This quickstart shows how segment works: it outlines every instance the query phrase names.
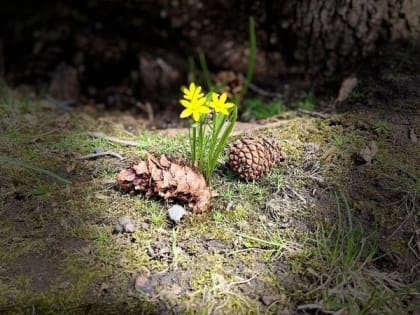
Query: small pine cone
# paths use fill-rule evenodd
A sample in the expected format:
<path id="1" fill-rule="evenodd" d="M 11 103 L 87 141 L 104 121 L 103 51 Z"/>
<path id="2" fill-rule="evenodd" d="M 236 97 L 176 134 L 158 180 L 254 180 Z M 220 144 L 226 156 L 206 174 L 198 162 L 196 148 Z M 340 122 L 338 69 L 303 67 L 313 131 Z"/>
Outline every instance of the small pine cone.
<path id="1" fill-rule="evenodd" d="M 149 155 L 146 161 L 141 161 L 122 170 L 117 176 L 117 183 L 120 188 L 127 192 L 134 193 L 138 192 L 143 193 L 148 197 L 158 196 L 162 197 L 166 200 L 175 200 L 188 205 L 192 208 L 195 213 L 205 212 L 209 209 L 211 194 L 208 186 L 204 178 L 200 173 L 188 166 L 173 161 L 164 155 L 159 158 Z"/>
<path id="2" fill-rule="evenodd" d="M 243 179 L 248 180 L 256 179 L 267 173 L 280 161 L 284 161 L 284 157 L 279 146 L 275 140 L 271 138 L 263 136 L 256 137 L 250 136 L 246 136 L 238 140 L 237 140 L 231 145 L 229 153 L 229 165 L 233 172 Z"/>

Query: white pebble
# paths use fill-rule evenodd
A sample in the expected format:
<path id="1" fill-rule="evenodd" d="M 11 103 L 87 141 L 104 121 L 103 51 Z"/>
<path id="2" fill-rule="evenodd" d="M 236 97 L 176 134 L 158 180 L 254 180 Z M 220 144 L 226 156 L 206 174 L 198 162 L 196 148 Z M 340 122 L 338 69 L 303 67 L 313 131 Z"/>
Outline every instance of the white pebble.
<path id="1" fill-rule="evenodd" d="M 129 223 L 125 225 L 124 228 L 125 232 L 129 233 L 133 233 L 135 230 L 135 225 L 133 223 Z"/>
<path id="2" fill-rule="evenodd" d="M 176 223 L 178 223 L 181 219 L 186 213 L 186 211 L 183 206 L 177 205 L 175 205 L 168 209 L 168 214 L 170 219 Z"/>

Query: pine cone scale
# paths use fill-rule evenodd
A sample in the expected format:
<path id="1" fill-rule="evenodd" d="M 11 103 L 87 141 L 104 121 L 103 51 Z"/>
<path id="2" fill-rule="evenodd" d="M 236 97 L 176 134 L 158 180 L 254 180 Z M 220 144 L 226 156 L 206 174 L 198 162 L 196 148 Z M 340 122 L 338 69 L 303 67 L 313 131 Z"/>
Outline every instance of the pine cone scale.
<path id="1" fill-rule="evenodd" d="M 206 212 L 209 208 L 211 196 L 209 188 L 203 176 L 192 168 L 186 165 L 176 163 L 163 155 L 158 159 L 150 155 L 146 161 L 142 161 L 123 170 L 117 175 L 117 183 L 122 190 L 132 193 L 145 193 L 146 197 L 155 196 L 159 196 L 165 199 L 177 200 L 182 203 L 186 203 L 192 208 L 195 213 Z"/>
<path id="2" fill-rule="evenodd" d="M 280 161 L 284 160 L 280 147 L 274 139 L 267 137 L 255 137 L 247 136 L 236 141 L 231 145 L 229 153 L 229 165 L 233 172 L 243 179 L 248 180 L 256 179 L 267 173 Z"/>

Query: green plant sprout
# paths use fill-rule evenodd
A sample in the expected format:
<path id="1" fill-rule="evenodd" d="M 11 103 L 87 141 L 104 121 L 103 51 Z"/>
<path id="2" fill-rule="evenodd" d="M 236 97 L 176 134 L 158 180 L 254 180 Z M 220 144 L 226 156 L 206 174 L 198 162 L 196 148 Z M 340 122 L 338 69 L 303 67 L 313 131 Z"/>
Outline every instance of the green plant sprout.
<path id="1" fill-rule="evenodd" d="M 244 104 L 244 110 L 241 116 L 242 120 L 248 121 L 254 119 L 258 119 L 256 120 L 272 117 L 281 113 L 284 111 L 284 103 L 280 100 L 264 103 L 262 99 L 258 98 L 252 98 L 246 100 Z"/>
<path id="2" fill-rule="evenodd" d="M 290 104 L 290 107 L 293 109 L 301 109 L 309 111 L 314 111 L 315 107 L 314 105 L 315 103 L 315 98 L 313 94 L 311 94 L 307 96 L 302 100 L 301 101 Z"/>
<path id="3" fill-rule="evenodd" d="M 377 133 L 382 134 L 386 134 L 390 132 L 391 130 L 391 128 L 387 122 L 385 121 L 380 120 L 374 125 L 374 129 Z"/>
<path id="4" fill-rule="evenodd" d="M 220 223 L 224 221 L 224 217 L 222 213 L 219 211 L 214 211 L 212 216 L 214 221 L 218 223 Z"/>
<path id="5" fill-rule="evenodd" d="M 216 166 L 220 155 L 232 130 L 237 119 L 237 106 L 233 103 L 227 101 L 227 93 L 218 94 L 211 92 L 204 95 L 201 91 L 201 87 L 191 83 L 188 88 L 183 88 L 184 96 L 180 101 L 181 105 L 185 107 L 179 116 L 182 118 L 192 117 L 193 121 L 189 134 L 191 153 L 191 159 L 194 166 L 198 167 L 199 171 L 203 174 L 209 183 Z"/>
<path id="6" fill-rule="evenodd" d="M 366 98 L 367 96 L 365 91 L 359 91 L 357 90 L 353 92 L 352 93 L 350 97 L 350 101 L 355 102 L 363 102 Z"/>
<path id="7" fill-rule="evenodd" d="M 178 264 L 179 256 L 179 252 L 180 250 L 177 245 L 177 231 L 175 227 L 172 230 L 172 263 L 174 268 L 176 268 Z"/>

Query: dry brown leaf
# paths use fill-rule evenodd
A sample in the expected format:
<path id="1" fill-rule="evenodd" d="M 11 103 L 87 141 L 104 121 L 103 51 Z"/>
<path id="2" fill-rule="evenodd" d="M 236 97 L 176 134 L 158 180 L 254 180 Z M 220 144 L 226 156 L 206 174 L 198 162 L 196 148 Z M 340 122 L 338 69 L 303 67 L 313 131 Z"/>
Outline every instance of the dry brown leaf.
<path id="1" fill-rule="evenodd" d="M 416 144 L 418 139 L 414 128 L 411 128 L 409 132 L 409 137 L 411 142 L 415 144 Z"/>
<path id="2" fill-rule="evenodd" d="M 378 151 L 378 149 L 377 145 L 375 141 L 371 141 L 367 146 L 360 151 L 358 157 L 361 162 L 367 163 L 371 163 L 372 159 L 374 158 Z"/>
<path id="3" fill-rule="evenodd" d="M 347 99 L 351 94 L 356 87 L 358 83 L 358 79 L 354 77 L 349 77 L 345 79 L 344 79 L 342 83 L 339 91 L 338 96 L 336 101 L 339 102 L 341 102 Z"/>

